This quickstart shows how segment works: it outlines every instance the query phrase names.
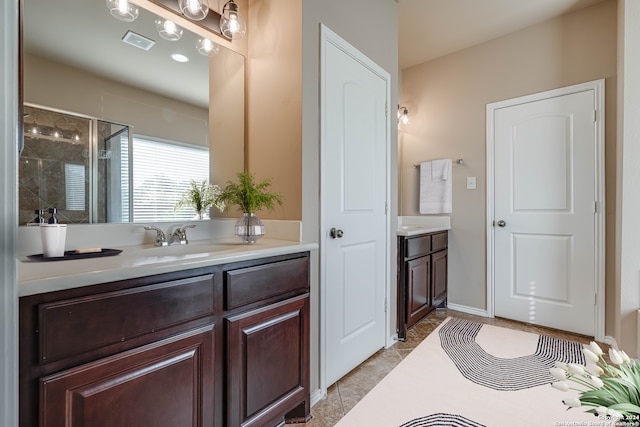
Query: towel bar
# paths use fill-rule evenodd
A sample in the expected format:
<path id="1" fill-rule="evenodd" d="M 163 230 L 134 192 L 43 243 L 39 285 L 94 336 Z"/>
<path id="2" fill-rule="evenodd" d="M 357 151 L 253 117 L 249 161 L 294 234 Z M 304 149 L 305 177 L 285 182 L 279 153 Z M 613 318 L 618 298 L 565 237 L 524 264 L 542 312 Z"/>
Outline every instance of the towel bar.
<path id="1" fill-rule="evenodd" d="M 461 158 L 457 159 L 452 159 L 453 164 L 462 165 L 464 164 L 464 160 Z M 415 165 L 414 163 L 414 167 L 418 168 L 420 165 L 420 163 L 416 163 Z"/>

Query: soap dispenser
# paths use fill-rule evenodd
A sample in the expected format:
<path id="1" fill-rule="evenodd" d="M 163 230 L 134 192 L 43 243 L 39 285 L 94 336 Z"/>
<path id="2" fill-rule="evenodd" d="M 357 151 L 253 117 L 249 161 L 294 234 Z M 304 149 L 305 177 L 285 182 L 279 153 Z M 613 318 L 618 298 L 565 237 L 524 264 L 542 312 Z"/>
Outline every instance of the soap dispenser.
<path id="1" fill-rule="evenodd" d="M 36 215 L 36 216 L 33 221 L 27 224 L 28 225 L 33 225 L 38 226 L 42 224 L 46 223 L 44 216 L 44 210 L 41 209 L 37 209 L 33 211 Z"/>
<path id="2" fill-rule="evenodd" d="M 50 224 L 58 224 L 58 220 L 56 216 L 57 212 L 57 208 L 53 207 L 51 208 L 49 208 L 48 211 L 50 215 L 48 222 Z"/>

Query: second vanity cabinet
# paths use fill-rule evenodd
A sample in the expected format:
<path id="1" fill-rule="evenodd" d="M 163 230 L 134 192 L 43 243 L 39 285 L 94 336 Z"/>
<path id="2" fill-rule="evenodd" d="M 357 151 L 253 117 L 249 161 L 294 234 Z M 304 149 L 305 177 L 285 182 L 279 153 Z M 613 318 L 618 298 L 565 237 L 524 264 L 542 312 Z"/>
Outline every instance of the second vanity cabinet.
<path id="1" fill-rule="evenodd" d="M 102 284 L 20 298 L 20 427 L 113 426 L 185 427 L 190 426 L 276 426 L 286 419 L 304 421 L 309 415 L 309 253 L 297 253 Z"/>
<path id="2" fill-rule="evenodd" d="M 398 339 L 402 340 L 406 339 L 406 331 L 437 307 L 442 307 L 446 305 L 447 293 L 447 282 L 448 258 L 447 254 L 448 240 L 448 231 L 433 233 L 428 233 L 411 236 L 398 236 L 398 316 L 397 323 Z"/>

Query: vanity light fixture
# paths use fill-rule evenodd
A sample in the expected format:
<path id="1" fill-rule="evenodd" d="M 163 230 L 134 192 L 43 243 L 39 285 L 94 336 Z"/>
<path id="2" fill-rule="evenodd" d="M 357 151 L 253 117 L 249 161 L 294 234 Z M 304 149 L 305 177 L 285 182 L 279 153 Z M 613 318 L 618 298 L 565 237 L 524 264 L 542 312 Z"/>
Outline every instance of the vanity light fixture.
<path id="1" fill-rule="evenodd" d="M 219 52 L 220 46 L 216 43 L 206 38 L 199 38 L 196 43 L 196 48 L 199 53 L 204 56 L 215 56 Z"/>
<path id="2" fill-rule="evenodd" d="M 407 124 L 409 121 L 408 111 L 406 107 L 400 107 L 398 104 L 398 114 L 397 112 L 398 123 L 402 122 L 403 124 Z"/>
<path id="3" fill-rule="evenodd" d="M 139 10 L 137 6 L 131 3 L 127 0 L 106 0 L 106 5 L 110 12 L 112 16 L 121 21 L 126 22 L 132 22 L 137 19 L 139 14 Z"/>
<path id="4" fill-rule="evenodd" d="M 192 20 L 198 21 L 202 20 L 208 15 L 209 9 L 207 5 L 203 1 L 199 0 L 178 0 L 179 9 L 183 15 Z"/>
<path id="5" fill-rule="evenodd" d="M 166 19 L 162 19 L 160 18 L 155 20 L 156 29 L 161 37 L 169 41 L 177 41 L 181 38 L 183 33 L 183 29 L 175 24 L 173 21 Z"/>
<path id="6" fill-rule="evenodd" d="M 220 28 L 223 35 L 231 39 L 240 39 L 246 34 L 246 26 L 244 20 L 238 12 L 238 6 L 233 0 L 229 0 L 224 6 L 220 21 Z"/>

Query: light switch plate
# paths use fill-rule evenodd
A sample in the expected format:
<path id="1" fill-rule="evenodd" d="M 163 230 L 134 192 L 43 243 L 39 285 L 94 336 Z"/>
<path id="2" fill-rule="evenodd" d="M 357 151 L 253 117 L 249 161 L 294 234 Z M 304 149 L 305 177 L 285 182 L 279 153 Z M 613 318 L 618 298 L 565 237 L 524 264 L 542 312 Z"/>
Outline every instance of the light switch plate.
<path id="1" fill-rule="evenodd" d="M 467 177 L 467 187 L 465 187 L 469 190 L 475 190 L 476 188 L 476 177 Z"/>

